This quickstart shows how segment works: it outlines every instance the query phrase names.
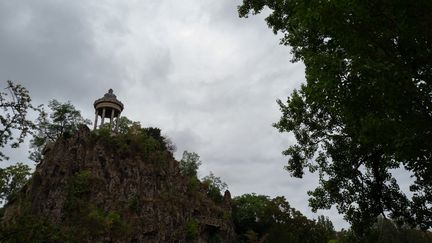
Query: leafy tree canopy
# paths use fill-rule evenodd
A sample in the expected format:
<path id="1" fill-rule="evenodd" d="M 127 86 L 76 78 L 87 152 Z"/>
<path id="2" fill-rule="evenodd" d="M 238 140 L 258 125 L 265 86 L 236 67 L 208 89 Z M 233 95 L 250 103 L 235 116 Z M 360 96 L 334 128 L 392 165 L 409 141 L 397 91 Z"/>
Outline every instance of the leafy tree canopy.
<path id="1" fill-rule="evenodd" d="M 37 129 L 37 133 L 33 137 L 31 141 L 31 147 L 34 149 L 31 153 L 30 158 L 36 162 L 40 162 L 42 158 L 42 151 L 47 144 L 55 142 L 58 139 L 64 136 L 69 136 L 78 129 L 78 125 L 83 124 L 87 125 L 92 123 L 88 119 L 84 119 L 81 115 L 81 112 L 74 107 L 70 102 L 62 103 L 54 99 L 49 102 L 48 106 L 51 112 L 49 113 L 42 109 L 40 114 L 35 124 Z"/>
<path id="2" fill-rule="evenodd" d="M 92 133 L 96 139 L 96 137 L 101 138 L 107 142 L 121 151 L 120 153 L 133 152 L 142 153 L 146 159 L 153 152 L 159 153 L 164 157 L 169 155 L 171 158 L 176 149 L 175 144 L 167 137 L 162 135 L 160 129 L 156 127 L 149 127 L 143 128 L 139 122 L 129 120 L 127 117 L 123 116 L 116 120 L 116 127 L 118 123 L 118 127 L 117 131 L 112 130 L 109 123 L 106 123 L 98 127 L 99 128 Z M 154 155 L 153 156 L 159 157 L 159 159 L 153 158 L 155 162 L 158 161 L 161 157 Z"/>
<path id="3" fill-rule="evenodd" d="M 5 168 L 0 168 L 0 205 L 6 202 L 18 192 L 25 184 L 27 182 L 30 175 L 30 167 L 21 163 L 16 164 Z"/>
<path id="4" fill-rule="evenodd" d="M 337 243 L 344 243 L 361 242 L 370 243 L 381 242 L 404 243 L 412 242 L 421 243 L 426 243 L 432 241 L 432 232 L 428 231 L 422 231 L 418 229 L 414 229 L 406 227 L 398 227 L 392 220 L 383 218 L 382 216 L 379 216 L 374 224 L 367 231 L 364 236 L 360 240 L 351 229 L 347 230 L 341 229 L 343 230 L 337 233 Z"/>
<path id="5" fill-rule="evenodd" d="M 233 198 L 233 219 L 240 242 L 326 242 L 336 236 L 331 221 L 323 217 L 324 223 L 319 220 L 318 223 L 308 219 L 295 209 L 291 207 L 284 197 L 276 197 L 271 200 L 268 196 L 251 194 L 246 194 Z"/>
<path id="6" fill-rule="evenodd" d="M 286 102 L 278 101 L 283 115 L 275 125 L 280 131 L 293 133 L 298 142 L 283 152 L 290 157 L 286 168 L 293 176 L 302 177 L 304 168 L 319 172 L 320 186 L 310 193 L 310 206 L 315 210 L 335 206 L 353 224 L 353 228 L 359 235 L 375 221 L 378 215 L 388 216 L 425 229 L 432 227 L 432 44 L 432 21 L 432 2 L 427 0 L 411 1 L 394 0 L 384 1 L 333 0 L 328 1 L 272 0 L 244 0 L 238 10 L 241 17 L 260 13 L 265 7 L 271 10 L 266 22 L 275 33 L 282 33 L 281 43 L 292 47 L 293 61 L 305 62 L 306 82 L 299 90 L 293 92 Z M 403 166 L 412 173 L 415 181 L 410 188 L 414 196 L 410 199 L 401 191 L 390 170 Z"/>
<path id="7" fill-rule="evenodd" d="M 227 189 L 228 187 L 226 183 L 222 181 L 220 177 L 216 176 L 215 176 L 213 172 L 210 172 L 209 175 L 202 178 L 202 181 L 211 185 L 217 189 L 217 190 L 221 192 Z"/>
<path id="8" fill-rule="evenodd" d="M 118 119 L 116 119 L 116 125 L 118 128 L 118 132 L 122 134 L 125 134 L 129 131 L 130 127 L 134 124 L 134 122 L 130 120 L 125 116 L 123 116 Z"/>
<path id="9" fill-rule="evenodd" d="M 202 163 L 200 160 L 200 156 L 196 153 L 192 152 L 184 151 L 183 156 L 179 163 L 180 171 L 183 176 L 196 177 L 197 177 L 197 171 L 199 167 Z"/>
<path id="10" fill-rule="evenodd" d="M 36 107 L 31 104 L 31 99 L 28 90 L 24 87 L 18 84 L 15 84 L 11 81 L 7 81 L 7 85 L 4 91 L 0 91 L 0 148 L 4 148 L 8 144 L 13 148 L 18 147 L 20 143 L 22 143 L 27 134 L 32 132 L 35 127 L 34 123 L 28 118 L 28 111 L 38 111 L 38 107 Z M 9 159 L 1 150 L 0 152 L 0 161 Z"/>
<path id="11" fill-rule="evenodd" d="M 207 194 L 213 201 L 218 202 L 222 202 L 223 198 L 222 193 L 228 188 L 227 184 L 223 181 L 222 181 L 220 177 L 214 175 L 213 172 L 210 172 L 209 175 L 202 178 L 202 182 L 206 185 L 207 185 Z"/>
<path id="12" fill-rule="evenodd" d="M 2 151 L 5 146 L 8 145 L 13 148 L 17 148 L 20 143 L 24 142 L 25 137 L 33 132 L 35 128 L 35 124 L 29 119 L 29 112 L 33 111 L 37 112 L 41 109 L 32 105 L 30 96 L 28 90 L 21 85 L 13 83 L 12 81 L 7 81 L 7 87 L 2 91 L 0 91 L 0 149 L 0 161 L 9 159 Z M 0 168 L 0 205 L 2 205 L 12 198 L 24 185 L 27 181 L 30 174 L 30 169 L 28 166 L 21 163 L 16 164 L 4 168 Z"/>

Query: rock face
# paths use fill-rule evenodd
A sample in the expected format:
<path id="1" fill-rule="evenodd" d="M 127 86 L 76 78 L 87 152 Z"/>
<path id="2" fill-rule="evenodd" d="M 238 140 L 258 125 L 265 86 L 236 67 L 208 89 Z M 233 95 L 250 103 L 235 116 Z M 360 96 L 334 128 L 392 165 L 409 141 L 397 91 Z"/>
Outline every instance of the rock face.
<path id="1" fill-rule="evenodd" d="M 16 224 L 24 214 L 42 221 L 60 233 L 46 240 L 51 241 L 112 242 L 231 242 L 235 239 L 231 217 L 230 196 L 228 191 L 220 202 L 215 202 L 207 196 L 205 187 L 199 181 L 180 175 L 178 164 L 170 153 L 153 138 L 134 135 L 119 137 L 108 135 L 103 136 L 90 132 L 87 127 L 82 127 L 78 132 L 69 138 L 61 139 L 47 149 L 43 162 L 38 165 L 31 181 L 14 200 L 9 201 L 1 223 L 6 226 Z"/>

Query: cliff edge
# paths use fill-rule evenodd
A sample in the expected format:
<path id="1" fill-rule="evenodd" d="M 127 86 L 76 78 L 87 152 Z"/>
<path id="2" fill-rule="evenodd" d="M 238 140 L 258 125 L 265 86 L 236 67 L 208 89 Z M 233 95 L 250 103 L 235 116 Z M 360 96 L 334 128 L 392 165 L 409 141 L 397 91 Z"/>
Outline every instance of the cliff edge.
<path id="1" fill-rule="evenodd" d="M 234 238 L 229 192 L 222 201 L 216 202 L 206 195 L 206 186 L 195 179 L 181 176 L 178 164 L 164 142 L 158 130 L 141 130 L 126 134 L 114 135 L 107 131 L 101 130 L 91 132 L 86 126 L 82 126 L 75 134 L 60 139 L 55 143 L 45 149 L 44 159 L 37 167 L 32 178 L 17 196 L 9 201 L 5 208 L 1 224 L 0 242 L 6 242 L 12 238 L 25 241 L 60 242 L 225 242 L 232 242 Z"/>

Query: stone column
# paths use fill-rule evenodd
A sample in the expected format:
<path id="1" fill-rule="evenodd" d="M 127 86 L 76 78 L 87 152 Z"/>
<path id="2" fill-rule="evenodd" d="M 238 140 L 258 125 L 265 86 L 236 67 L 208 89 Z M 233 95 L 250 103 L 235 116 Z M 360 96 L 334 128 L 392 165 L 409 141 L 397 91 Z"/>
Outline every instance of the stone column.
<path id="1" fill-rule="evenodd" d="M 111 110 L 110 125 L 110 130 L 114 130 L 112 126 L 114 115 L 115 112 L 113 108 Z"/>
<path id="2" fill-rule="evenodd" d="M 101 125 L 105 124 L 104 123 L 106 109 L 104 108 L 103 107 L 102 114 L 102 118 Z"/>
<path id="3" fill-rule="evenodd" d="M 121 115 L 120 111 L 116 119 L 116 123 L 115 132 L 118 132 L 119 126 L 120 113 Z"/>
<path id="4" fill-rule="evenodd" d="M 95 116 L 94 129 L 95 131 L 97 127 L 98 117 L 98 112 L 96 109 Z"/>

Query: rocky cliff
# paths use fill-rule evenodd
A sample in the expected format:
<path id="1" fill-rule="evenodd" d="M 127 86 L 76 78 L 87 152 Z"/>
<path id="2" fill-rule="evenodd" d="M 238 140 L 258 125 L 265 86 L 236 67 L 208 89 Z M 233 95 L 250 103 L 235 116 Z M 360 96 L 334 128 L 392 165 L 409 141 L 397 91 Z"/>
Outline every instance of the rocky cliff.
<path id="1" fill-rule="evenodd" d="M 159 135 L 138 131 L 131 134 L 115 135 L 101 131 L 91 133 L 87 127 L 81 127 L 79 131 L 67 138 L 62 138 L 45 150 L 44 160 L 38 165 L 32 179 L 19 194 L 6 205 L 1 225 L 3 228 L 0 242 L 7 241 L 8 237 L 19 237 L 24 241 L 63 242 L 190 242 L 230 242 L 234 239 L 229 192 L 222 201 L 216 202 L 207 196 L 206 187 L 196 179 L 182 176 L 179 171 L 178 163 L 167 149 Z"/>

